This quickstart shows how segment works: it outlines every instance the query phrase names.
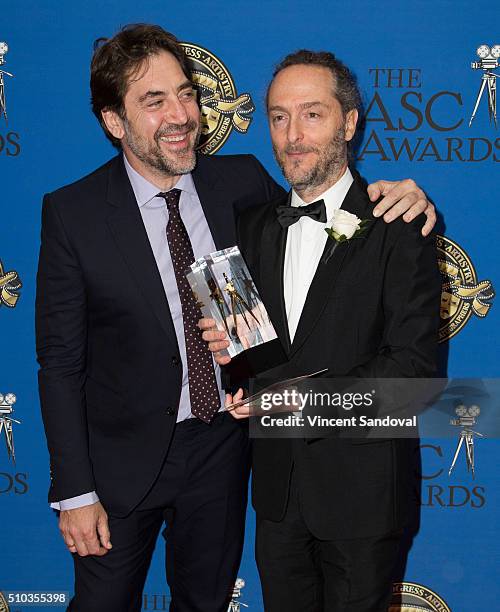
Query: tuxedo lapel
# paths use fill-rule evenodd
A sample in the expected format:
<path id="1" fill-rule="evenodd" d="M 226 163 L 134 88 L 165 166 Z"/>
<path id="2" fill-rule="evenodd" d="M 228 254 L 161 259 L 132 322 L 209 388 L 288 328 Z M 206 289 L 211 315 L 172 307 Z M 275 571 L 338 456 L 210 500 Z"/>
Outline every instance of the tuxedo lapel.
<path id="1" fill-rule="evenodd" d="M 234 213 L 230 192 L 227 188 L 223 179 L 210 162 L 213 161 L 200 154 L 197 161 L 197 165 L 192 174 L 194 183 L 209 227 L 216 246 L 217 250 L 228 248 L 236 244 L 236 235 Z"/>
<path id="2" fill-rule="evenodd" d="M 109 172 L 107 200 L 109 204 L 108 224 L 118 248 L 127 265 L 135 286 L 139 289 L 156 316 L 165 332 L 173 343 L 178 344 L 167 300 L 161 278 L 142 219 L 122 158 L 117 157 Z"/>
<path id="3" fill-rule="evenodd" d="M 283 274 L 287 232 L 278 222 L 275 208 L 271 208 L 262 231 L 259 256 L 260 262 L 260 269 L 259 273 L 261 281 L 260 291 L 267 310 L 279 338 L 288 352 L 290 348 L 290 342 L 284 297 Z M 277 206 L 289 202 L 290 194 L 278 202 Z"/>
<path id="4" fill-rule="evenodd" d="M 328 237 L 325 247 L 308 292 L 291 348 L 291 356 L 303 345 L 322 313 L 331 295 L 337 278 L 348 255 L 352 242 L 349 240 L 339 243 Z M 353 172 L 354 180 L 340 208 L 363 219 L 368 217 L 368 198 L 363 180 L 357 173 Z M 366 239 L 367 233 L 362 239 Z"/>

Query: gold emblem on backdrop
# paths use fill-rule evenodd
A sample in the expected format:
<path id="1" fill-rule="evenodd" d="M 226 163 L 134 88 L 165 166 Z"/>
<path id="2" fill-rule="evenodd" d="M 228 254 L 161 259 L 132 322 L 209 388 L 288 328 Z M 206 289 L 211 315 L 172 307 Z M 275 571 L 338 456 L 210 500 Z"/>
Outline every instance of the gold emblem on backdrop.
<path id="1" fill-rule="evenodd" d="M 441 320 L 439 332 L 439 342 L 443 342 L 449 339 L 459 332 L 466 324 L 472 315 L 482 318 L 486 317 L 491 307 L 495 293 L 490 280 L 483 280 L 479 281 L 473 264 L 468 255 L 462 247 L 447 237 L 437 235 L 438 263 L 442 278 L 442 288 L 440 314 Z"/>
<path id="2" fill-rule="evenodd" d="M 201 108 L 201 122 L 202 128 L 198 151 L 207 154 L 213 154 L 223 146 L 233 129 L 241 133 L 246 133 L 250 125 L 255 107 L 250 94 L 246 93 L 238 95 L 231 75 L 223 62 L 205 48 L 189 43 L 181 43 L 191 65 L 192 79 L 199 93 L 199 100 Z"/>
<path id="3" fill-rule="evenodd" d="M 16 305 L 20 295 L 16 292 L 23 286 L 16 271 L 4 271 L 3 265 L 0 259 L 0 306 L 3 305 L 13 309 Z"/>
<path id="4" fill-rule="evenodd" d="M 407 582 L 393 583 L 392 599 L 387 612 L 451 612 L 451 610 L 444 600 L 434 592 L 425 586 L 420 584 Z"/>
<path id="5" fill-rule="evenodd" d="M 9 612 L 10 608 L 9 607 L 6 600 L 1 591 L 0 592 L 0 612 Z"/>

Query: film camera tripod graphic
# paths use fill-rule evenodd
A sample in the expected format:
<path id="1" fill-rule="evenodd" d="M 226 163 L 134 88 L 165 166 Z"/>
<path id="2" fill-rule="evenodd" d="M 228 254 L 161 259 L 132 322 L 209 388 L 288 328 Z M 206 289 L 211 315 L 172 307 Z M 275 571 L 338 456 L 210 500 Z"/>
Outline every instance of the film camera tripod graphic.
<path id="1" fill-rule="evenodd" d="M 0 120 L 3 116 L 6 122 L 7 122 L 6 100 L 5 95 L 5 85 L 4 76 L 14 77 L 12 76 L 14 75 L 6 71 L 1 68 L 5 63 L 5 56 L 8 51 L 8 46 L 6 42 L 0 42 Z"/>
<path id="2" fill-rule="evenodd" d="M 500 75 L 491 71 L 499 67 L 500 49 L 500 44 L 490 47 L 484 44 L 479 46 L 476 52 L 481 61 L 471 62 L 471 68 L 477 70 L 482 70 L 483 74 L 481 79 L 481 83 L 469 124 L 470 127 L 475 117 L 482 97 L 487 91 L 487 100 L 489 117 L 490 123 L 493 122 L 497 128 L 497 95 L 496 80 Z"/>
<path id="3" fill-rule="evenodd" d="M 12 393 L 7 393 L 5 396 L 0 393 L 0 436 L 3 430 L 4 434 L 8 457 L 15 463 L 14 439 L 13 436 L 13 423 L 21 424 L 20 422 L 12 417 L 13 411 L 13 407 L 17 400 L 16 396 Z"/>
<path id="4" fill-rule="evenodd" d="M 231 601 L 227 612 L 240 612 L 242 607 L 246 608 L 250 607 L 248 605 L 240 601 L 238 601 L 241 596 L 243 587 L 245 586 L 245 581 L 241 578 L 238 577 L 235 583 L 233 590 Z"/>
<path id="5" fill-rule="evenodd" d="M 465 446 L 465 454 L 467 470 L 471 472 L 473 479 L 475 476 L 474 436 L 483 437 L 483 434 L 475 431 L 471 428 L 476 424 L 476 419 L 479 415 L 481 411 L 479 406 L 475 405 L 468 407 L 464 405 L 458 405 L 455 411 L 458 418 L 450 421 L 450 425 L 461 427 L 458 443 L 449 472 L 450 476 L 455 466 L 462 446 Z"/>

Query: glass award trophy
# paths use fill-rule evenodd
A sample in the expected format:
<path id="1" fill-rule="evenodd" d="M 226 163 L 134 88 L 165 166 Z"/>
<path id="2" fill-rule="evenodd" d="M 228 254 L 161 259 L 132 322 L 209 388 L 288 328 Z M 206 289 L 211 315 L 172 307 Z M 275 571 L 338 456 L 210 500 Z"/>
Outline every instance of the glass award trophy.
<path id="1" fill-rule="evenodd" d="M 227 333 L 230 344 L 225 353 L 232 357 L 247 349 L 255 347 L 277 338 L 276 333 L 237 245 L 197 259 L 186 273 L 187 278 L 203 316 L 214 319 L 218 329 Z"/>

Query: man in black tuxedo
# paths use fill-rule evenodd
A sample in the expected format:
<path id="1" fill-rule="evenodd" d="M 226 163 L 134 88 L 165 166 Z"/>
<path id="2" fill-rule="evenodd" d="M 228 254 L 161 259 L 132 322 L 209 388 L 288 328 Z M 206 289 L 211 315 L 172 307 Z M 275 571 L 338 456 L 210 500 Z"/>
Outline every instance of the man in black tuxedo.
<path id="1" fill-rule="evenodd" d="M 360 97 L 351 72 L 330 53 L 301 51 L 286 57 L 276 70 L 267 95 L 268 118 L 275 156 L 293 192 L 267 204 L 244 211 L 238 220 L 238 242 L 279 337 L 288 353 L 288 362 L 267 372 L 266 378 L 281 380 L 328 368 L 328 377 L 384 378 L 429 377 L 435 373 L 441 285 L 436 259 L 435 236 L 421 236 L 422 216 L 410 224 L 373 222 L 362 236 L 354 232 L 358 221 L 370 218 L 370 203 L 362 177 L 348 168 L 347 145 L 355 134 Z M 309 439 L 254 439 L 253 444 L 253 502 L 257 515 L 256 551 L 266 612 L 386 612 L 389 604 L 391 579 L 403 530 L 411 516 L 414 439 L 345 439 L 325 437 Z M 216 352 L 226 347 L 225 332 L 205 331 L 203 336 L 221 366 L 230 361 Z M 335 244 L 324 230 L 333 225 L 337 233 L 352 238 Z M 234 410 L 236 417 L 248 417 L 248 405 Z M 214 321 L 203 319 L 201 327 L 208 330 Z M 229 400 L 242 398 L 242 390 Z"/>
<path id="2" fill-rule="evenodd" d="M 196 325 L 199 314 L 183 272 L 195 258 L 236 243 L 233 210 L 282 197 L 283 192 L 253 156 L 202 157 L 194 154 L 200 127 L 200 113 L 187 62 L 178 40 L 156 25 L 128 26 L 112 38 L 100 41 L 91 64 L 92 107 L 108 138 L 124 152 L 81 180 L 44 197 L 42 239 L 37 282 L 36 322 L 40 396 L 51 462 L 50 503 L 60 511 L 60 529 L 75 564 L 75 594 L 69 609 L 74 612 L 139 612 L 143 586 L 158 533 L 167 520 L 167 577 L 172 597 L 171 610 L 178 612 L 225 612 L 241 557 L 249 464 L 247 431 L 223 410 L 223 387 L 219 366 L 215 365 Z M 386 204 L 394 203 L 394 190 L 405 193 L 395 213 L 414 203 L 410 216 L 426 205 L 411 182 L 393 188 Z"/>

